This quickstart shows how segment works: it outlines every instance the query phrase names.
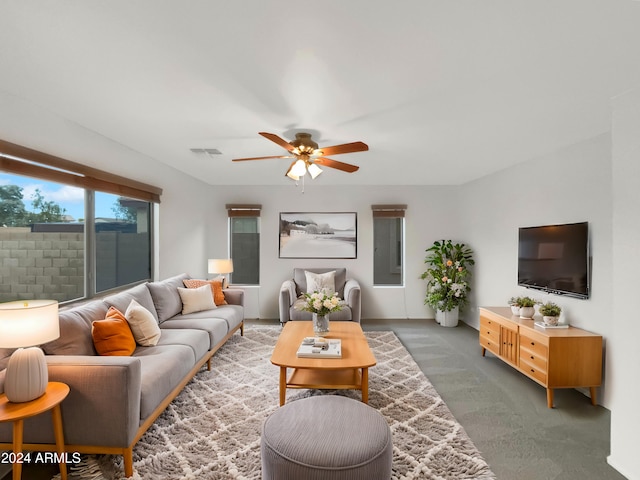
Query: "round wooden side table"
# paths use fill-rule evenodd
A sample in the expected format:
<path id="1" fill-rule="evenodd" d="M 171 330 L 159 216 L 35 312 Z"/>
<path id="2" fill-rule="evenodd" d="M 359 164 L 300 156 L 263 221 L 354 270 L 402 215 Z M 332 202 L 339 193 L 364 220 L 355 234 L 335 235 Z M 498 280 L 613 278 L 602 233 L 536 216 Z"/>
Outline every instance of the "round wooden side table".
<path id="1" fill-rule="evenodd" d="M 60 382 L 49 382 L 45 392 L 42 396 L 29 402 L 15 403 L 9 402 L 5 394 L 0 394 L 0 422 L 13 422 L 13 453 L 15 462 L 13 464 L 13 480 L 21 480 L 23 458 L 22 454 L 24 420 L 50 410 L 52 411 L 53 423 L 56 448 L 60 461 L 61 480 L 66 480 L 67 476 L 63 430 L 60 404 L 67 396 L 70 390 L 68 385 Z"/>

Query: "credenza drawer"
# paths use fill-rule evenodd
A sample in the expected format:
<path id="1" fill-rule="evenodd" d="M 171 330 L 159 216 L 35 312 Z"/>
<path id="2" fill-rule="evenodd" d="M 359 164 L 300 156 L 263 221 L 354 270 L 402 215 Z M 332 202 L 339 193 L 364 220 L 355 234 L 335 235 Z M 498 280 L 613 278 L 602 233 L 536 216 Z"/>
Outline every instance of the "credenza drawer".
<path id="1" fill-rule="evenodd" d="M 532 377 L 540 382 L 544 385 L 548 384 L 547 383 L 547 369 L 542 369 L 526 360 L 520 357 L 520 370 L 529 376 Z"/>
<path id="2" fill-rule="evenodd" d="M 496 322 L 486 318 L 480 316 L 480 332 L 481 334 L 494 339 L 494 342 L 498 343 L 500 334 L 500 324 Z"/>
<path id="3" fill-rule="evenodd" d="M 545 341 L 539 339 L 534 336 L 529 334 L 521 333 L 520 338 L 520 346 L 521 352 L 525 350 L 534 354 L 545 358 L 546 359 L 548 355 L 548 348 Z"/>
<path id="4" fill-rule="evenodd" d="M 546 356 L 542 356 L 531 351 L 527 351 L 527 350 L 521 347 L 520 352 L 520 366 L 525 362 L 531 365 L 546 375 L 548 371 L 548 365 Z"/>
<path id="5" fill-rule="evenodd" d="M 481 347 L 485 348 L 494 354 L 499 355 L 500 348 L 499 345 L 499 340 L 498 336 L 488 336 L 481 333 L 479 339 Z"/>

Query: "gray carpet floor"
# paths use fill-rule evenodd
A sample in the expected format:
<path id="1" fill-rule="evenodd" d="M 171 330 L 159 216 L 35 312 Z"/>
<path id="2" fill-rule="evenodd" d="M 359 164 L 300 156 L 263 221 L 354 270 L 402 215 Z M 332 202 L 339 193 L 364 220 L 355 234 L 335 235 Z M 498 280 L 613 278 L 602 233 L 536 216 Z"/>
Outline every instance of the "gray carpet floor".
<path id="1" fill-rule="evenodd" d="M 456 418 L 461 423 L 499 480 L 571 480 L 576 479 L 625 480 L 605 462 L 609 453 L 610 413 L 606 408 L 592 406 L 589 399 L 581 393 L 572 389 L 555 391 L 555 409 L 547 409 L 545 389 L 517 372 L 489 353 L 483 359 L 478 342 L 478 331 L 462 323 L 456 328 L 441 327 L 432 320 L 363 320 L 363 330 L 393 330 L 434 386 Z M 49 480 L 57 471 L 54 465 L 49 468 L 23 470 L 23 477 L 32 480 Z M 278 323 L 273 321 L 255 321 L 247 323 L 268 324 Z M 12 478 L 10 473 L 1 480 Z"/>
<path id="2" fill-rule="evenodd" d="M 432 320 L 370 320 L 364 322 L 363 328 L 373 330 L 392 328 L 439 393 L 455 417 L 462 425 L 498 478 L 505 480 L 550 480 L 597 479 L 625 480 L 623 476 L 607 464 L 606 460 L 610 447 L 610 411 L 600 406 L 592 406 L 589 398 L 573 388 L 554 390 L 554 409 L 547 408 L 546 390 L 489 353 L 483 359 L 478 341 L 478 331 L 462 323 L 454 328 L 441 327 Z"/>

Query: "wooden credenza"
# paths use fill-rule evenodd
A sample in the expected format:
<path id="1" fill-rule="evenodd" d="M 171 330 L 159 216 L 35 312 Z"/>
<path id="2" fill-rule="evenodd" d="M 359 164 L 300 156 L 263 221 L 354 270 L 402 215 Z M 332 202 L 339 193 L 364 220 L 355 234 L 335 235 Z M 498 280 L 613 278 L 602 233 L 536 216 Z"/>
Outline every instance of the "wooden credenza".
<path id="1" fill-rule="evenodd" d="M 480 311 L 480 326 L 479 339 L 483 357 L 488 350 L 502 360 L 547 389 L 547 403 L 549 408 L 553 408 L 553 388 L 566 388 L 589 387 L 592 405 L 596 405 L 596 388 L 601 385 L 602 373 L 602 336 L 574 327 L 563 329 L 546 329 L 534 325 L 534 321 L 512 315 L 510 307 L 482 307 Z"/>

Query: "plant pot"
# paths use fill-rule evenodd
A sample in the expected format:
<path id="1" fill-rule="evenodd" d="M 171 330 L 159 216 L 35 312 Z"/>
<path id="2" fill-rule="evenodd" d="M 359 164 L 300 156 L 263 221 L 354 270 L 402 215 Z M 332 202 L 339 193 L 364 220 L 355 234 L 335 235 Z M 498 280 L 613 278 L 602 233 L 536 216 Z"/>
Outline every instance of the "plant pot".
<path id="1" fill-rule="evenodd" d="M 452 310 L 448 311 L 436 310 L 436 322 L 440 324 L 441 326 L 446 327 L 454 327 L 458 325 L 459 317 L 459 308 L 455 306 Z"/>
<path id="2" fill-rule="evenodd" d="M 521 307 L 519 313 L 520 318 L 528 319 L 532 319 L 535 313 L 535 308 L 533 307 Z"/>
<path id="3" fill-rule="evenodd" d="M 322 337 L 329 335 L 329 315 L 320 315 L 313 312 L 313 325 L 314 335 Z"/>
<path id="4" fill-rule="evenodd" d="M 543 316 L 543 319 L 544 325 L 549 326 L 557 326 L 558 324 L 559 317 L 557 316 Z"/>
<path id="5" fill-rule="evenodd" d="M 512 305 L 511 308 L 512 315 L 520 315 L 520 307 L 516 305 Z"/>

